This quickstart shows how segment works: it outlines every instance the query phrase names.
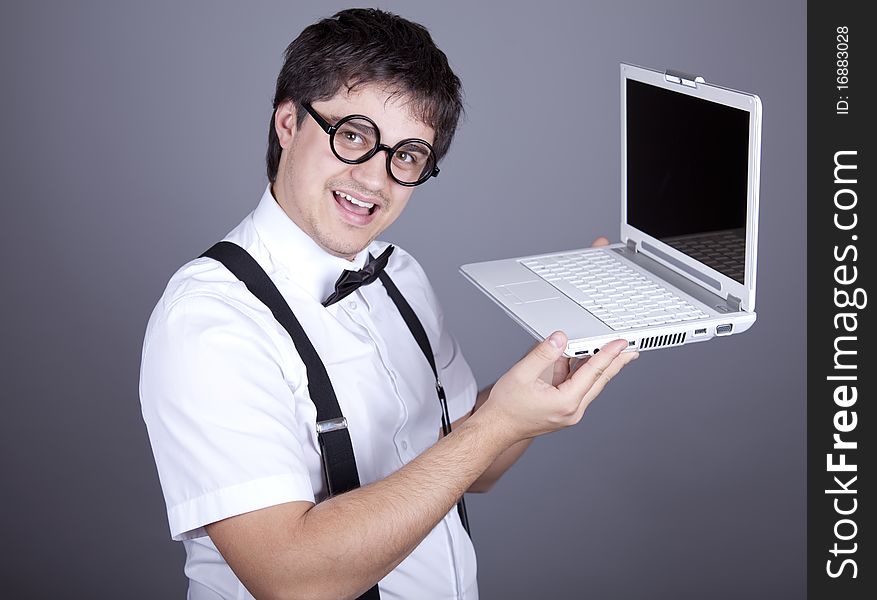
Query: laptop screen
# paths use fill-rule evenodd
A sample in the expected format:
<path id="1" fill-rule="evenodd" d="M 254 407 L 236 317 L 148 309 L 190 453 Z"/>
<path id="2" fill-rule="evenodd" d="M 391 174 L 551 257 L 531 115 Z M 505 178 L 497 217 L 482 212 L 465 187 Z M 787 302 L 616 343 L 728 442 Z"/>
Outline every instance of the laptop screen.
<path id="1" fill-rule="evenodd" d="M 626 125 L 627 219 L 629 224 L 742 284 L 744 280 L 748 173 L 749 115 L 746 111 L 629 79 L 626 83 Z"/>

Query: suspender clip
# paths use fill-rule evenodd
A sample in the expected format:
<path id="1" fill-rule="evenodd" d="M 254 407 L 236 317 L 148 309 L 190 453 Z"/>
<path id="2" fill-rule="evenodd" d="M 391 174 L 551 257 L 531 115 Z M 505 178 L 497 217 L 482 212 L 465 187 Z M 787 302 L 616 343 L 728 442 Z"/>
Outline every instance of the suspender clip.
<path id="1" fill-rule="evenodd" d="M 348 425 L 347 421 L 345 417 L 338 418 L 322 421 L 316 423 L 316 430 L 318 434 L 322 434 L 343 429 L 347 429 Z"/>
<path id="2" fill-rule="evenodd" d="M 446 397 L 443 386 L 440 380 L 437 378 L 435 382 L 435 387 L 440 400 L 443 401 Z"/>

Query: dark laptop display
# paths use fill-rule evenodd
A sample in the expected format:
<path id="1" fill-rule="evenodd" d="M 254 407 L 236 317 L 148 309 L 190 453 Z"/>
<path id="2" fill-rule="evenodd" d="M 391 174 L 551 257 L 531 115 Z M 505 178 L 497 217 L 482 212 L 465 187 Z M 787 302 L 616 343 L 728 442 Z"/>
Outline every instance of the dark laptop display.
<path id="1" fill-rule="evenodd" d="M 681 251 L 742 284 L 744 279 L 750 114 L 746 111 L 664 89 L 629 79 L 626 84 L 627 222 L 643 232 Z"/>

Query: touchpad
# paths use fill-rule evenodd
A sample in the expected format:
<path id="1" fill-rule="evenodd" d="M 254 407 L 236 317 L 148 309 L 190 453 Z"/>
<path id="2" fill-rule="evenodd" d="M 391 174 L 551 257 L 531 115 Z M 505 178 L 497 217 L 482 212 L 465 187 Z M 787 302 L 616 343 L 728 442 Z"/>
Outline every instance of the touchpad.
<path id="1" fill-rule="evenodd" d="M 532 281 L 530 282 L 518 283 L 501 286 L 497 286 L 497 290 L 502 295 L 510 297 L 518 303 L 524 303 L 542 301 L 561 297 L 560 292 L 548 283 L 541 281 Z"/>

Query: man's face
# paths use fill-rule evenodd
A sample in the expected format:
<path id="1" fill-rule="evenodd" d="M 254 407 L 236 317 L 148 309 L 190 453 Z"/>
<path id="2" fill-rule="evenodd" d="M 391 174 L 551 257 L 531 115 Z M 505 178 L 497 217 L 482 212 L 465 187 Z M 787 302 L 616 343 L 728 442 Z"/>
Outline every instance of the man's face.
<path id="1" fill-rule="evenodd" d="M 330 254 L 351 259 L 397 219 L 405 207 L 414 188 L 398 185 L 388 174 L 386 168 L 387 152 L 378 152 L 366 162 L 353 165 L 341 162 L 331 151 L 328 134 L 308 115 L 298 128 L 295 124 L 295 106 L 288 101 L 278 107 L 275 123 L 282 150 L 277 176 L 273 188 L 274 196 L 287 215 L 318 244 Z M 379 126 L 381 143 L 391 146 L 404 138 L 419 138 L 433 143 L 434 130 L 411 115 L 407 106 L 408 97 L 392 94 L 381 86 L 370 83 L 348 93 L 345 87 L 331 99 L 312 103 L 313 109 L 332 125 L 347 115 L 358 114 L 370 117 Z"/>

